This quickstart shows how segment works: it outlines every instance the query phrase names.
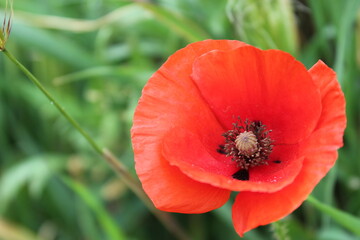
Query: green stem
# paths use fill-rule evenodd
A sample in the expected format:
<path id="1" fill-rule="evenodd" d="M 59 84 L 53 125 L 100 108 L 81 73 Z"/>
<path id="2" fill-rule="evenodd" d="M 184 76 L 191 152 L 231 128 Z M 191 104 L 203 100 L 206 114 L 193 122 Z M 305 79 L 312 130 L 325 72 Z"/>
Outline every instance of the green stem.
<path id="1" fill-rule="evenodd" d="M 170 214 L 157 210 L 152 203 L 145 193 L 142 189 L 140 184 L 129 172 L 125 165 L 124 165 L 115 157 L 113 153 L 106 149 L 102 149 L 91 137 L 65 110 L 59 103 L 45 88 L 35 76 L 24 66 L 6 49 L 2 49 L 2 52 L 25 74 L 55 106 L 59 111 L 80 134 L 84 137 L 97 153 L 99 153 L 103 158 L 111 167 L 122 179 L 127 186 L 141 199 L 146 206 L 170 232 L 174 234 L 178 239 L 183 240 L 188 240 L 189 238 L 187 235 Z"/>
<path id="2" fill-rule="evenodd" d="M 309 203 L 316 208 L 324 213 L 325 213 L 330 216 L 339 224 L 346 228 L 350 231 L 359 236 L 360 236 L 360 219 L 347 213 L 333 207 L 329 205 L 327 205 L 321 202 L 312 196 L 308 196 L 307 201 Z"/>
<path id="3" fill-rule="evenodd" d="M 7 49 L 4 49 L 3 52 L 27 77 L 34 83 L 55 106 L 60 112 L 76 129 L 90 144 L 94 149 L 97 152 L 103 156 L 103 152 L 99 145 L 96 144 L 96 143 L 85 130 L 81 128 L 81 127 L 65 110 L 43 86 L 32 73 L 17 60 Z"/>
<path id="4" fill-rule="evenodd" d="M 278 221 L 272 223 L 271 226 L 274 234 L 274 238 L 277 240 L 290 240 L 290 236 L 288 234 L 288 228 L 287 223 L 282 220 L 278 220 Z"/>

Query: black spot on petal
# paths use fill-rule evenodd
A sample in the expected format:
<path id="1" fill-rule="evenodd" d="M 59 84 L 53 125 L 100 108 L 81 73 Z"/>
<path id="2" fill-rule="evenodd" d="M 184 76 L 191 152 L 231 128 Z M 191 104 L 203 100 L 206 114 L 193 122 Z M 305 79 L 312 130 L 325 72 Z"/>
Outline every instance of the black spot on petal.
<path id="1" fill-rule="evenodd" d="M 224 145 L 219 145 L 219 148 L 217 150 L 218 153 L 222 154 L 226 154 L 226 152 L 224 148 Z"/>
<path id="2" fill-rule="evenodd" d="M 244 181 L 248 181 L 249 179 L 249 171 L 245 169 L 242 169 L 238 171 L 232 175 L 233 178 L 239 180 Z"/>
<path id="3" fill-rule="evenodd" d="M 274 160 L 273 163 L 280 164 L 282 162 L 279 160 Z"/>

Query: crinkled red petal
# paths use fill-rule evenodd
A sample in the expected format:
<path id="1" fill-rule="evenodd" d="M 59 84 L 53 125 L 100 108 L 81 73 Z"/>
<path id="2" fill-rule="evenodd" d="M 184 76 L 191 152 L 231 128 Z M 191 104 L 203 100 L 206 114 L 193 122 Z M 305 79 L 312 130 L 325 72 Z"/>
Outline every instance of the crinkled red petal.
<path id="1" fill-rule="evenodd" d="M 244 181 L 235 179 L 231 176 L 239 170 L 235 162 L 232 162 L 230 158 L 215 151 L 221 138 L 221 128 L 216 128 L 209 123 L 193 132 L 187 129 L 181 128 L 172 129 L 164 140 L 163 154 L 169 160 L 170 164 L 178 167 L 186 174 L 190 177 L 198 181 L 206 183 L 226 189 L 234 191 L 244 191 L 273 192 L 281 189 L 292 182 L 300 171 L 302 166 L 303 157 L 298 157 L 298 145 L 280 145 L 276 147 L 271 155 L 267 165 L 260 166 L 249 169 L 249 181 Z"/>
<path id="2" fill-rule="evenodd" d="M 213 51 L 203 55 L 194 62 L 192 77 L 202 95 L 226 130 L 231 129 L 235 117 L 239 117 L 243 120 L 261 121 L 272 131 L 271 136 L 276 144 L 294 144 L 309 136 L 314 129 L 321 113 L 320 95 L 305 67 L 298 61 L 290 55 L 284 52 L 276 50 L 263 51 L 251 46 L 247 46 L 229 51 Z"/>
<path id="3" fill-rule="evenodd" d="M 320 61 L 309 70 L 316 87 L 320 90 L 322 107 L 321 117 L 317 123 L 315 130 L 309 137 L 301 143 L 301 155 L 305 156 L 303 167 L 301 171 L 292 184 L 277 192 L 269 193 L 243 192 L 239 193 L 233 206 L 233 220 L 236 231 L 242 236 L 246 232 L 260 225 L 264 225 L 280 219 L 289 214 L 298 207 L 304 201 L 314 188 L 318 182 L 322 179 L 334 164 L 337 158 L 337 149 L 342 146 L 342 139 L 344 130 L 346 125 L 345 106 L 345 100 L 343 94 L 337 81 L 335 73 L 322 62 Z"/>
<path id="4" fill-rule="evenodd" d="M 172 165 L 176 166 L 193 179 L 219 187 L 235 191 L 275 192 L 292 182 L 300 171 L 302 166 L 303 156 L 297 154 L 297 144 L 288 144 L 299 142 L 302 138 L 307 137 L 316 125 L 321 110 L 320 95 L 306 69 L 290 55 L 279 51 L 263 51 L 250 46 L 227 51 L 213 51 L 203 55 L 195 61 L 193 69 L 193 78 L 205 100 L 211 106 L 212 110 L 223 125 L 230 127 L 238 115 L 241 119 L 259 120 L 263 122 L 272 130 L 271 137 L 274 141 L 274 148 L 267 165 L 255 167 L 249 170 L 249 181 L 241 181 L 230 177 L 239 169 L 234 162 L 230 162 L 228 157 L 219 154 L 216 150 L 225 141 L 221 135 L 225 130 L 213 126 L 212 122 L 200 121 L 200 127 L 193 128 L 196 124 L 184 125 L 180 128 L 171 129 L 164 140 L 164 148 L 163 153 Z"/>
<path id="5" fill-rule="evenodd" d="M 203 54 L 213 50 L 229 50 L 246 45 L 240 41 L 217 40 L 207 40 L 189 45 L 173 54 L 167 61 L 150 79 L 144 88 L 142 96 L 135 111 L 133 127 L 131 131 L 132 141 L 135 157 L 135 168 L 145 191 L 157 208 L 166 211 L 186 213 L 199 213 L 209 211 L 219 207 L 228 200 L 230 191 L 194 180 L 180 171 L 178 167 L 170 165 L 166 156 L 162 154 L 163 139 L 167 138 L 170 129 L 187 127 L 191 129 L 202 128 L 204 123 L 210 123 L 220 128 L 216 119 L 200 95 L 196 86 L 190 77 L 194 60 Z"/>

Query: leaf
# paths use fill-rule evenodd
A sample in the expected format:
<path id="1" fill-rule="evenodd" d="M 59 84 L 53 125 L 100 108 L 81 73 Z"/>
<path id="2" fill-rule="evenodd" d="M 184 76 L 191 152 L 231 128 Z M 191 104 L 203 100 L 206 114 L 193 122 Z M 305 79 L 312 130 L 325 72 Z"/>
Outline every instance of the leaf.
<path id="1" fill-rule="evenodd" d="M 36 49 L 36 50 L 41 52 L 46 53 L 57 58 L 66 63 L 80 68 L 94 66 L 100 64 L 100 61 L 96 59 L 82 46 L 71 39 L 62 35 L 56 33 L 41 29 L 37 29 L 32 27 L 28 27 L 20 24 L 15 23 L 13 27 L 12 34 L 12 41 L 14 41 L 26 48 Z"/>
<path id="2" fill-rule="evenodd" d="M 184 17 L 185 16 L 178 15 L 162 7 L 157 6 L 149 3 L 139 2 L 138 4 L 148 11 L 152 13 L 155 18 L 175 32 L 182 36 L 190 42 L 200 41 L 202 40 L 212 38 L 195 23 Z"/>
<path id="3" fill-rule="evenodd" d="M 336 50 L 337 55 L 336 56 L 334 69 L 336 72 L 340 83 L 343 83 L 344 73 L 346 64 L 345 62 L 346 56 L 347 46 L 351 44 L 351 40 L 354 33 L 354 28 L 353 28 L 360 5 L 360 1 L 356 0 L 346 1 L 343 7 L 344 7 L 343 14 L 341 18 L 340 26 L 338 32 Z"/>
<path id="4" fill-rule="evenodd" d="M 59 166 L 54 165 L 58 162 L 59 156 L 48 155 L 46 156 L 37 156 L 31 157 L 8 169 L 5 174 L 1 177 L 0 182 L 0 213 L 6 210 L 9 203 L 15 198 L 22 187 L 28 184 L 30 193 L 34 197 L 38 197 L 41 193 L 48 180 L 51 176 L 53 174 L 53 170 Z"/>
<path id="5" fill-rule="evenodd" d="M 89 208 L 93 210 L 95 214 L 96 214 L 100 224 L 102 225 L 103 229 L 108 235 L 108 239 L 115 240 L 123 240 L 127 239 L 119 226 L 115 222 L 109 214 L 102 204 L 84 185 L 69 178 L 61 178 L 67 186 L 73 190 L 88 206 Z"/>
<path id="6" fill-rule="evenodd" d="M 330 226 L 332 227 L 322 229 L 321 232 L 320 230 L 316 239 L 319 240 L 340 240 L 338 239 L 345 240 L 359 240 L 359 238 L 355 236 L 352 235 L 348 232 L 343 229 L 335 227 L 336 226 Z"/>

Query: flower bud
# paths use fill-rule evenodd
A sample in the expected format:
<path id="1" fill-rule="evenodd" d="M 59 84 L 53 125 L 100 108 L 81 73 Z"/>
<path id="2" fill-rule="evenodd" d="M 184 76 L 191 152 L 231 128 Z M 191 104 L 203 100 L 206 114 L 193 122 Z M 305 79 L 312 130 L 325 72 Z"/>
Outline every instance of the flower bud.
<path id="1" fill-rule="evenodd" d="M 5 48 L 6 43 L 10 35 L 12 25 L 13 11 L 13 4 L 12 0 L 9 1 L 7 0 L 4 14 L 4 17 L 1 29 L 0 30 L 0 51 L 3 51 Z"/>

